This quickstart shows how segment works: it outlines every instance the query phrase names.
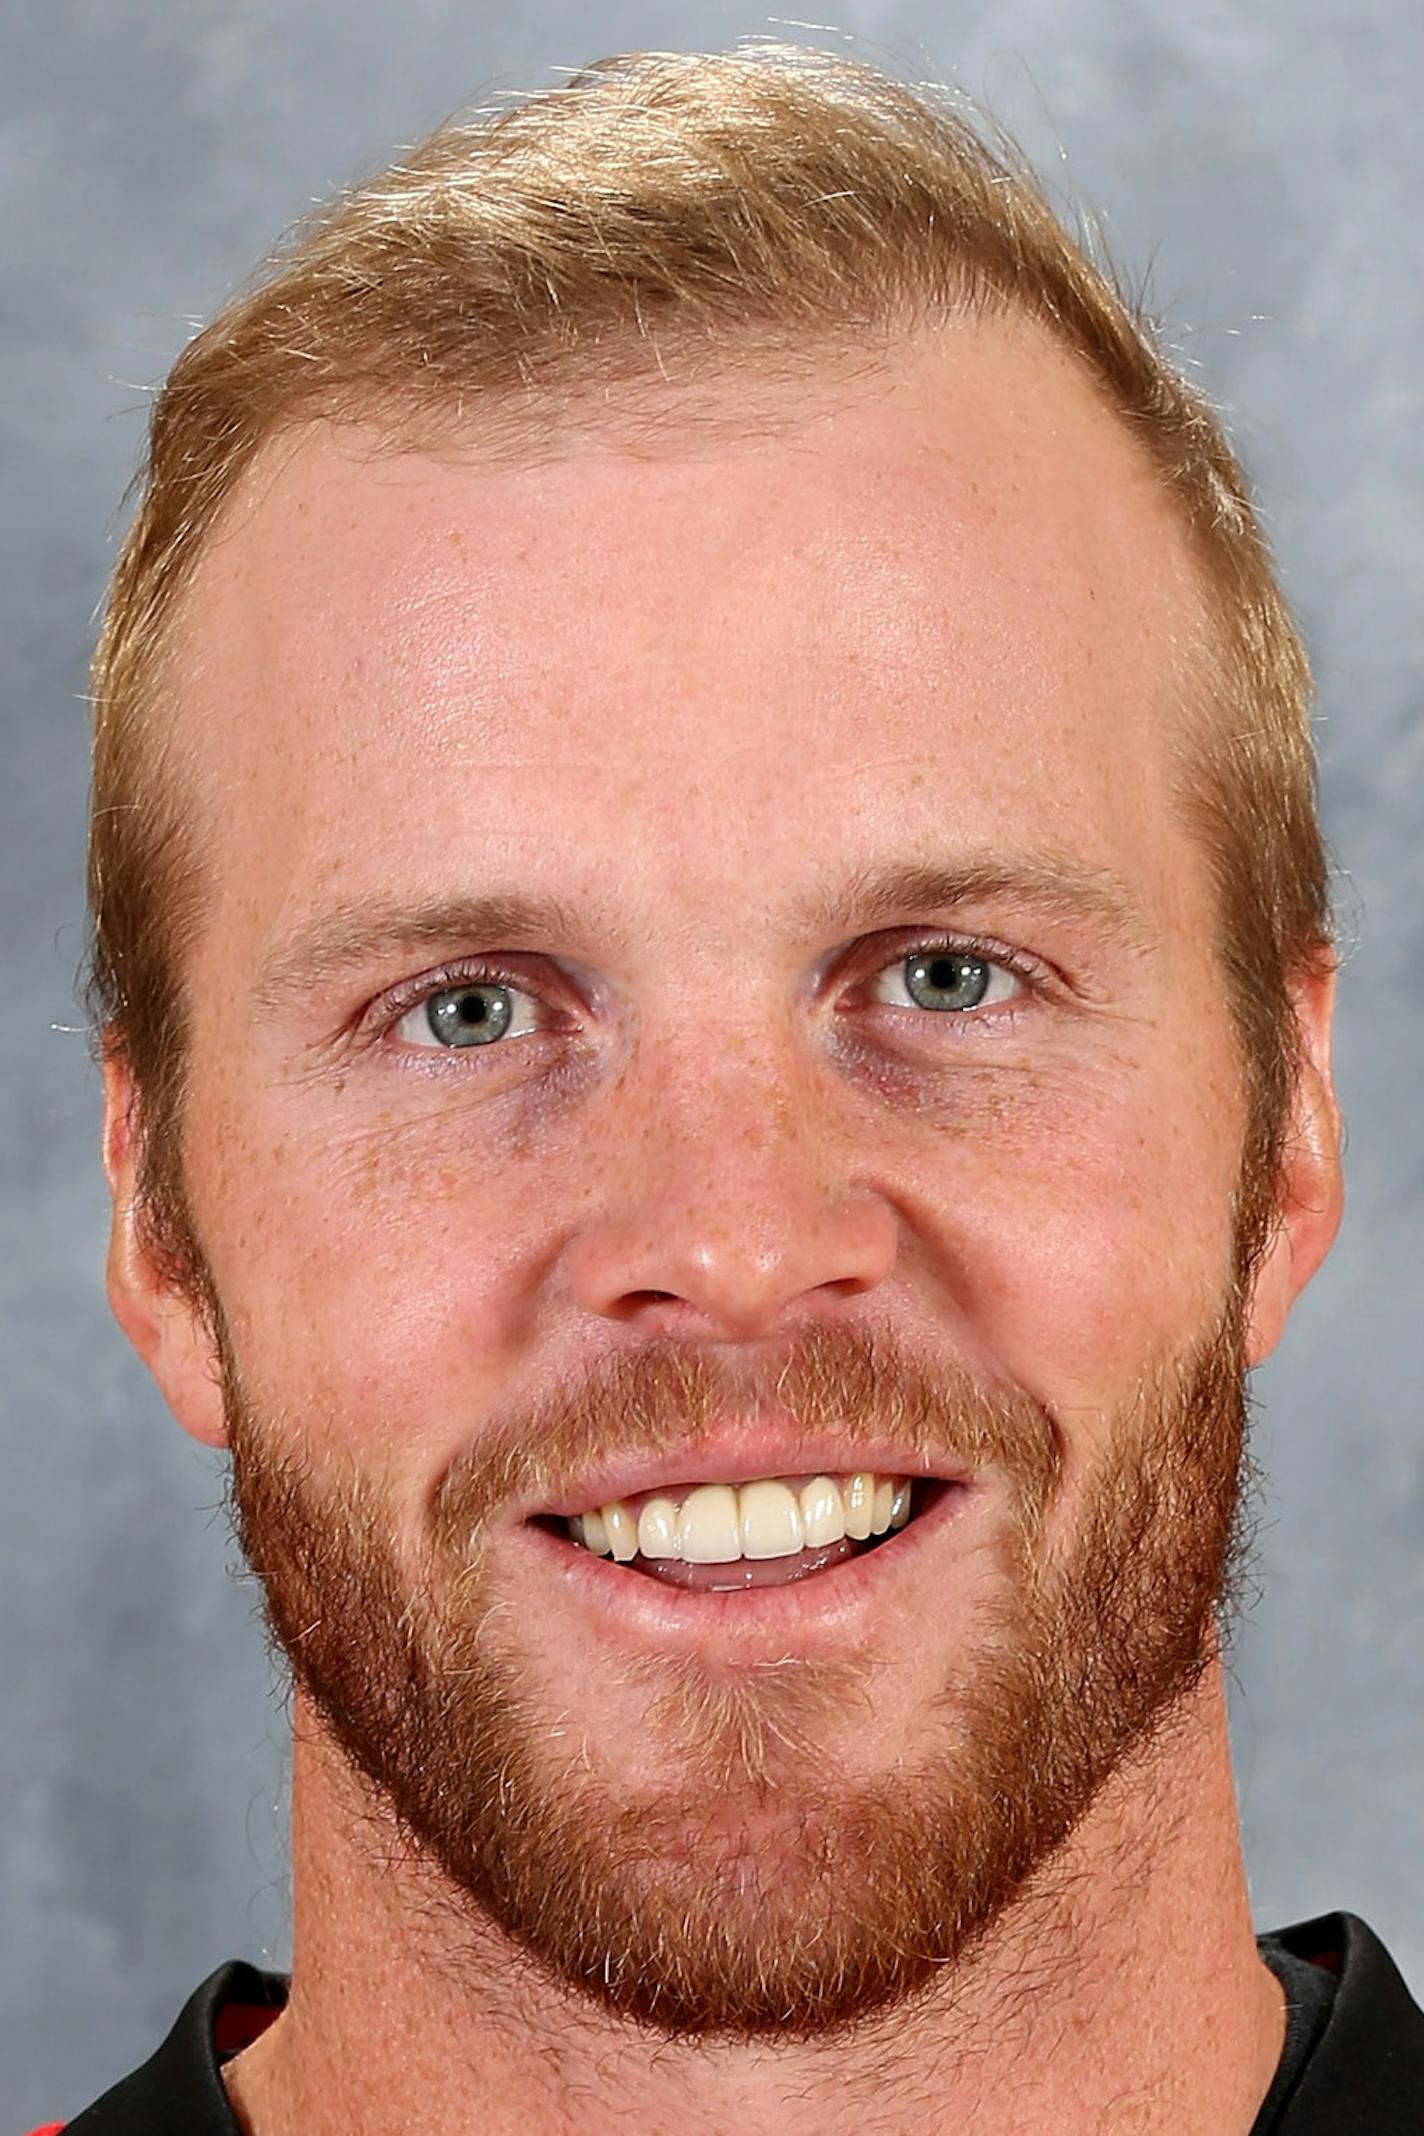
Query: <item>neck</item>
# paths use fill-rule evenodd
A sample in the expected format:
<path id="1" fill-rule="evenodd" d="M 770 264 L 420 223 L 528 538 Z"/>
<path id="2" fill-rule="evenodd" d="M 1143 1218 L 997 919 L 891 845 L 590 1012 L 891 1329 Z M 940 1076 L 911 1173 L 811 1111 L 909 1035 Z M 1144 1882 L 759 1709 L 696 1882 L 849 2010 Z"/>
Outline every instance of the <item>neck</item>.
<path id="1" fill-rule="evenodd" d="M 494 1928 L 453 1914 L 374 1828 L 345 1771 L 298 1702 L 293 1755 L 294 1965 L 288 2009 L 223 2075 L 247 2136 L 364 2136 L 418 2125 L 424 2136 L 453 2136 L 477 2119 L 489 2131 L 590 2132 L 675 2124 L 685 2136 L 718 2136 L 727 2129 L 781 2136 L 876 2136 L 963 2121 L 985 2136 L 1050 2126 L 1061 2136 L 1170 2129 L 1177 2136 L 1247 2136 L 1281 2054 L 1284 1999 L 1256 1951 L 1240 1851 L 1219 1665 L 1152 1751 L 1110 1782 L 1037 1891 L 1012 1911 L 941 1993 L 848 2039 L 796 2048 L 656 2041 L 537 1977 Z"/>

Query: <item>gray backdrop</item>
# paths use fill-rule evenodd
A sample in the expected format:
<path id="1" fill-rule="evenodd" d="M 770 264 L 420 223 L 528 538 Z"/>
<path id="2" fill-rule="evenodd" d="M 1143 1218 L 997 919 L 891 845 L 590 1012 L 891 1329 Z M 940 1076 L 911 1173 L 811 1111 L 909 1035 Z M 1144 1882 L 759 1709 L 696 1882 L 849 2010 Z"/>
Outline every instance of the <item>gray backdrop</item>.
<path id="1" fill-rule="evenodd" d="M 0 1682 L 0 2130 L 71 2113 L 151 2049 L 192 1986 L 226 1955 L 286 1964 L 284 1718 L 218 1505 L 221 1469 L 184 1439 L 108 1318 L 100 1283 L 106 1212 L 96 1145 L 97 1089 L 71 996 L 81 940 L 87 653 L 151 382 L 271 238 L 313 197 L 383 160 L 477 90 L 539 86 L 554 68 L 633 46 L 718 47 L 775 20 L 718 0 L 525 0 L 517 11 L 446 0 L 43 0 L 0 3 L 0 621 L 3 661 L 0 1372 Z M 899 72 L 957 78 L 1102 209 L 1119 259 L 1145 269 L 1244 451 L 1319 669 L 1326 815 L 1358 941 L 1344 979 L 1338 1058 L 1349 1139 L 1350 1210 L 1340 1243 L 1259 1385 L 1258 1445 L 1271 1474 L 1261 1554 L 1264 1593 L 1238 1640 L 1235 1725 L 1248 1860 L 1262 1926 L 1341 1905 L 1366 1915 L 1423 1993 L 1424 1481 L 1416 1390 L 1424 1354 L 1421 1219 L 1421 633 L 1414 582 L 1424 548 L 1421 425 L 1424 17 L 1415 0 L 996 0 L 839 0 L 834 28 Z"/>

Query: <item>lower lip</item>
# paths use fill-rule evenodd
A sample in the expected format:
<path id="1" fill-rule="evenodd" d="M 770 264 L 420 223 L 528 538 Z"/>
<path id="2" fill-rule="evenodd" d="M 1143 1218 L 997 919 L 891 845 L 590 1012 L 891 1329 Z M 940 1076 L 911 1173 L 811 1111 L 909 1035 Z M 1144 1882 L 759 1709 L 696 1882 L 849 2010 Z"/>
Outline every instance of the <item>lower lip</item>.
<path id="1" fill-rule="evenodd" d="M 963 1519 L 972 1501 L 982 1495 L 976 1485 L 945 1483 L 927 1507 L 877 1547 L 816 1573 L 787 1582 L 725 1590 L 677 1588 L 591 1552 L 531 1522 L 518 1532 L 536 1554 L 540 1578 L 560 1582 L 571 1595 L 610 1618 L 667 1642 L 701 1641 L 720 1633 L 793 1635 L 799 1631 L 845 1633 L 877 1606 L 878 1596 L 911 1570 L 919 1556 L 950 1525 Z"/>

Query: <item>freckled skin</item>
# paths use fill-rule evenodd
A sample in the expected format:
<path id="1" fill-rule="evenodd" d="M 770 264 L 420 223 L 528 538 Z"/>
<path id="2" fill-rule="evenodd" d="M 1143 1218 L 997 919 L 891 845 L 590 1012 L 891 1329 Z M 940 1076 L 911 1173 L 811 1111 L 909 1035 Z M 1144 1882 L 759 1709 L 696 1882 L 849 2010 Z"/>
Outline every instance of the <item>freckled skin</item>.
<path id="1" fill-rule="evenodd" d="M 358 435 L 318 434 L 253 478 L 197 574 L 181 717 L 194 721 L 215 904 L 190 968 L 195 1011 L 187 1163 L 191 1201 L 252 1396 L 274 1416 L 294 1404 L 338 1423 L 346 1455 L 392 1476 L 408 1521 L 494 1404 L 555 1387 L 608 1345 L 644 1334 L 755 1349 L 823 1311 L 887 1324 L 923 1355 L 944 1354 L 1068 1418 L 1070 1473 L 1090 1471 L 1145 1360 L 1181 1349 L 1211 1314 L 1226 1280 L 1244 1111 L 1205 867 L 1173 813 L 1174 643 L 1189 639 L 1199 608 L 1185 539 L 1132 445 L 1071 366 L 1029 334 L 996 325 L 905 352 L 876 394 L 834 395 L 781 435 L 630 456 L 589 447 L 547 466 L 486 472 L 468 458 L 370 457 Z M 1133 955 L 999 899 L 953 920 L 1068 972 L 1073 986 L 974 1031 L 871 1006 L 872 959 L 853 987 L 835 968 L 856 934 L 807 937 L 789 917 L 810 889 L 880 862 L 1049 848 L 1128 882 L 1153 946 Z M 425 967 L 385 967 L 262 1022 L 250 1008 L 254 973 L 290 928 L 339 900 L 476 893 L 510 885 L 567 896 L 585 930 L 526 959 L 520 983 L 545 991 L 565 1030 L 453 1055 L 333 1044 L 377 995 Z M 644 1727 L 648 1702 L 563 1599 L 528 1591 L 518 1608 L 552 1710 L 594 1698 L 602 1742 Z M 914 1738 L 918 1707 L 973 1629 L 972 1588 L 925 1595 L 915 1639 L 888 1648 L 873 1715 L 848 1723 L 847 1761 Z M 1333 1150 L 1290 1212 L 1253 1341 L 1263 1355 L 1335 1228 Z M 223 1436 L 201 1331 L 172 1316 L 147 1349 L 181 1420 L 202 1439 Z M 886 936 L 930 935 L 946 916 L 908 909 Z"/>

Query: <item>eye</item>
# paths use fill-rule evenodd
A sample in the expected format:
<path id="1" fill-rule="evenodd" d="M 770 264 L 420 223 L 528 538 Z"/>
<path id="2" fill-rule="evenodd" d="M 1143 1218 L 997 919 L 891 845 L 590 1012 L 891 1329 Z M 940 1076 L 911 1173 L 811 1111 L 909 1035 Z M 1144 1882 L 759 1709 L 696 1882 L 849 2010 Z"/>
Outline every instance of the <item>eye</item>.
<path id="1" fill-rule="evenodd" d="M 451 1049 L 490 1045 L 506 1037 L 528 1035 L 539 1028 L 531 1016 L 519 1023 L 515 1005 L 533 999 L 521 989 L 492 980 L 465 980 L 428 993 L 401 1015 L 393 1030 L 398 1040 L 415 1047 Z"/>
<path id="2" fill-rule="evenodd" d="M 884 969 L 876 986 L 902 988 L 912 1007 L 933 1011 L 966 1012 L 1016 999 L 1025 989 L 1025 980 L 1011 968 L 969 948 L 952 944 L 921 946 Z M 893 1006 L 905 1006 L 894 994 L 877 993 L 877 998 Z"/>

